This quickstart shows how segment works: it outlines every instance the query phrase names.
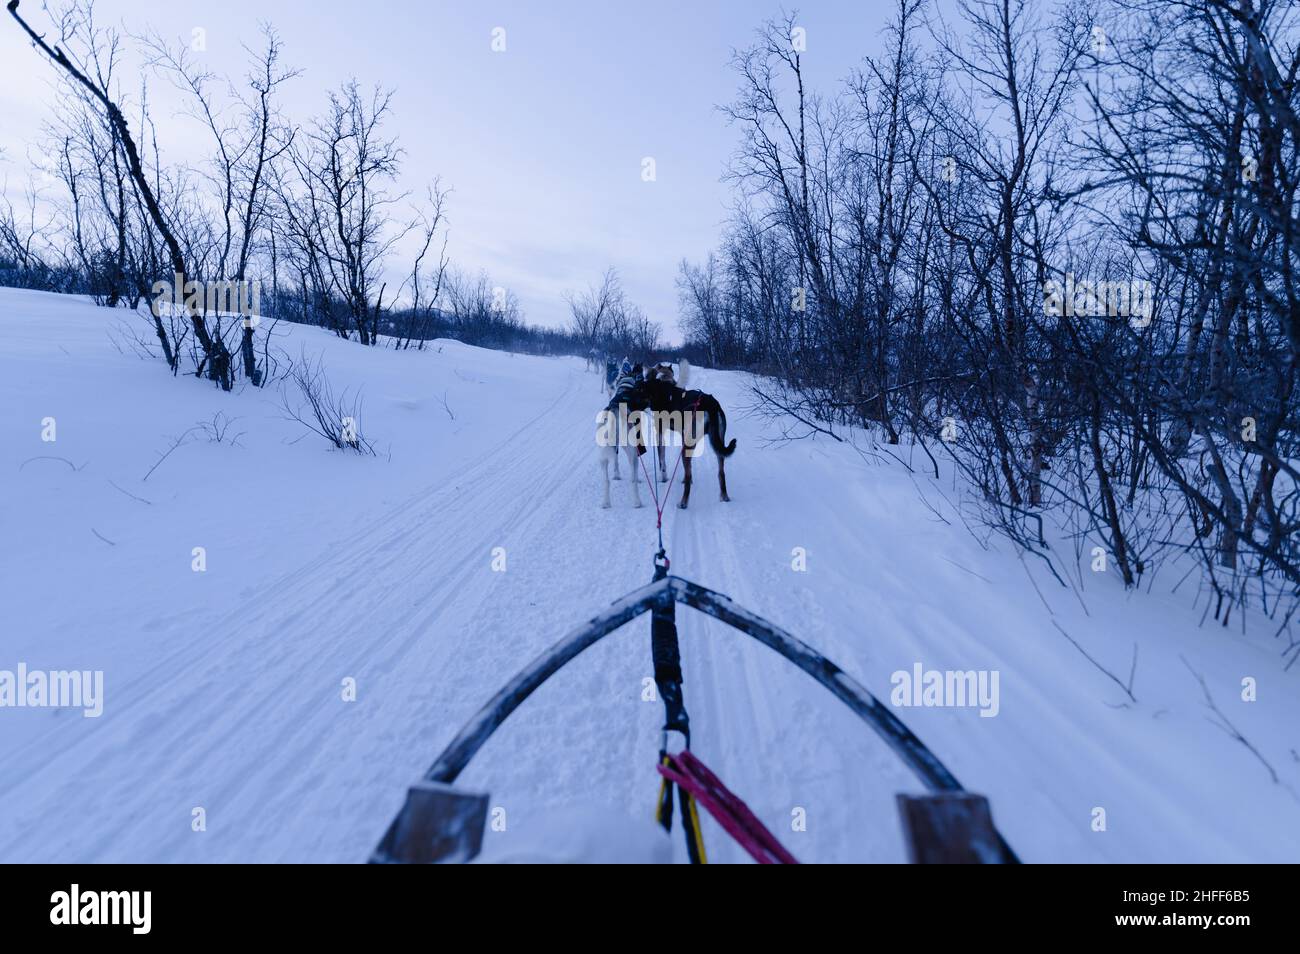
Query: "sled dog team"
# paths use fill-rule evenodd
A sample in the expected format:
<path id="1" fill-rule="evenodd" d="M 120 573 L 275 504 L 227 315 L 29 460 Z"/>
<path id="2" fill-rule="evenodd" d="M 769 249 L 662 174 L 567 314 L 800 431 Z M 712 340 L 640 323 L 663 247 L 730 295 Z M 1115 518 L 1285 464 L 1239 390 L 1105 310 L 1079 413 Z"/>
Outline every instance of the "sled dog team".
<path id="1" fill-rule="evenodd" d="M 619 449 L 626 453 L 633 506 L 641 508 L 639 458 L 652 446 L 657 448 L 659 482 L 670 480 L 665 445 L 681 448 L 680 467 L 682 471 L 683 491 L 678 507 L 687 508 L 692 485 L 692 459 L 700 453 L 700 441 L 706 437 L 717 458 L 720 499 L 728 502 L 724 461 L 735 451 L 736 439 L 726 442 L 726 416 L 716 397 L 701 391 L 685 389 L 690 369 L 687 360 L 680 361 L 680 385 L 670 364 L 660 363 L 646 369 L 625 357 L 619 365 L 607 360 L 604 378 L 608 403 L 597 416 L 597 441 L 604 488 L 602 507 L 611 507 L 609 465 L 612 460 L 615 480 L 620 480 Z"/>

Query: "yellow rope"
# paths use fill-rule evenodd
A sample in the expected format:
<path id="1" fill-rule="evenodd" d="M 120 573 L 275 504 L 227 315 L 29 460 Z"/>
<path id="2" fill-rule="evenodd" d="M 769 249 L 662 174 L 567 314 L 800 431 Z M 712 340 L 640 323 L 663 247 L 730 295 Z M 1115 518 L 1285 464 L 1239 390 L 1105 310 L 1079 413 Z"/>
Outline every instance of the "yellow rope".
<path id="1" fill-rule="evenodd" d="M 696 803 L 694 796 L 687 792 L 687 802 L 690 828 L 695 844 L 700 864 L 707 864 L 708 862 L 705 850 Z"/>
<path id="2" fill-rule="evenodd" d="M 668 783 L 667 779 L 661 777 L 661 785 L 656 803 L 655 814 L 655 818 L 656 822 L 662 825 L 664 820 L 663 817 L 663 810 L 665 803 L 665 790 Z M 667 764 L 666 759 L 664 764 Z"/>
<path id="3" fill-rule="evenodd" d="M 699 864 L 708 864 L 696 802 L 693 796 L 683 788 L 682 793 L 685 797 L 686 808 L 683 813 L 683 826 L 694 848 Z M 671 812 L 672 804 L 672 794 L 669 788 L 670 782 L 666 777 L 661 777 L 661 783 L 656 803 L 655 820 L 660 824 L 664 824 L 664 811 L 665 805 Z M 667 766 L 671 763 L 666 754 L 661 760 L 661 764 Z"/>

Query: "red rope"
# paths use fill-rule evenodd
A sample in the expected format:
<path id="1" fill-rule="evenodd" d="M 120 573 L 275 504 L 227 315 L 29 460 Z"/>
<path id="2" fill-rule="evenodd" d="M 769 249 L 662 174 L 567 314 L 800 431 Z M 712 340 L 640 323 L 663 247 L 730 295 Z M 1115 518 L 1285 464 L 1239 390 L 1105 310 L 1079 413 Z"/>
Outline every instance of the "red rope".
<path id="1" fill-rule="evenodd" d="M 665 755 L 665 764 L 658 765 L 657 770 L 664 777 L 689 792 L 756 861 L 762 864 L 799 864 L 796 858 L 788 852 L 739 797 L 732 793 L 689 749 L 679 753 Z"/>
<path id="2" fill-rule="evenodd" d="M 662 529 L 662 515 L 670 496 L 671 488 L 675 480 L 675 476 L 684 456 L 685 448 L 685 419 L 683 419 L 683 429 L 682 446 L 666 487 L 662 502 L 657 492 L 656 486 L 649 474 L 643 459 L 644 455 L 638 455 L 638 460 L 650 490 L 656 508 L 657 518 L 657 529 Z M 697 409 L 702 400 L 703 393 L 695 401 L 690 409 L 692 413 Z M 656 429 L 656 447 L 661 439 L 661 436 Z"/>
<path id="3" fill-rule="evenodd" d="M 670 478 L 666 485 L 662 503 L 659 497 L 655 483 L 651 478 L 644 463 L 644 455 L 640 455 L 638 459 L 650 490 L 656 508 L 657 518 L 657 528 L 661 528 L 663 512 L 670 497 L 671 488 L 685 449 L 684 445 L 676 461 Z"/>

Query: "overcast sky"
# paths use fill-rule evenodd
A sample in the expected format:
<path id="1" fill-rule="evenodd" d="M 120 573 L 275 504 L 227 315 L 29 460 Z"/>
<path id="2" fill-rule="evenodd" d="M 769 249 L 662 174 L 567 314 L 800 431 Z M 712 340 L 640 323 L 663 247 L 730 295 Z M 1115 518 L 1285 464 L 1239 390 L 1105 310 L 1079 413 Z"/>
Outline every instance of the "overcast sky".
<path id="1" fill-rule="evenodd" d="M 738 137 L 715 108 L 733 97 L 737 83 L 728 65 L 731 51 L 749 44 L 759 23 L 783 9 L 767 0 L 630 3 L 594 2 L 338 2 L 224 0 L 99 0 L 98 21 L 137 34 L 149 29 L 188 43 L 197 27 L 205 32 L 204 66 L 239 79 L 247 67 L 243 44 L 257 46 L 261 20 L 274 24 L 284 41 L 286 62 L 303 71 L 284 92 L 285 112 L 301 122 L 321 109 L 326 91 L 351 77 L 395 88 L 392 125 L 406 152 L 402 185 L 418 194 L 437 175 L 454 190 L 449 207 L 452 258 L 460 265 L 489 274 L 518 295 L 529 322 L 558 326 L 567 320 L 563 291 L 586 287 L 610 264 L 619 269 L 630 296 L 677 341 L 675 275 L 681 258 L 701 259 L 714 244 L 728 208 L 729 188 L 719 180 Z M 40 143 L 42 112 L 51 99 L 56 71 L 33 50 L 7 15 L 0 23 L 0 182 L 22 185 L 32 144 Z M 826 91 L 880 46 L 879 33 L 893 4 L 858 0 L 798 4 L 808 46 L 805 63 L 813 85 Z M 205 145 L 192 125 L 165 122 L 177 107 L 156 81 L 151 88 L 165 158 L 190 159 Z M 47 23 L 38 0 L 24 0 L 20 11 L 35 23 Z M 655 159 L 658 181 L 642 181 L 642 158 Z M 493 29 L 504 28 L 505 52 L 492 50 Z"/>

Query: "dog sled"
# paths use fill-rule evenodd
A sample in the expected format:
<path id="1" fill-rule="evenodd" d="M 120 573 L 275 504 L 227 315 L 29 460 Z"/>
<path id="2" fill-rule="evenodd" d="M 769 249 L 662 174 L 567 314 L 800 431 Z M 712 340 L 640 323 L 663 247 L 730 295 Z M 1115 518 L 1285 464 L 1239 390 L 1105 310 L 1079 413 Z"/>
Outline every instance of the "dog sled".
<path id="1" fill-rule="evenodd" d="M 675 618 L 678 603 L 709 615 L 768 647 L 805 673 L 852 710 L 911 769 L 928 794 L 896 796 L 909 859 L 915 863 L 1017 863 L 1017 857 L 995 826 L 985 797 L 967 792 L 934 754 L 883 703 L 831 661 L 794 636 L 739 605 L 726 596 L 668 572 L 668 561 L 662 547 L 656 556 L 653 582 L 614 601 L 606 610 L 569 632 L 501 688 L 458 734 L 411 789 L 369 860 L 373 863 L 442 863 L 471 861 L 481 851 L 488 810 L 488 794 L 457 788 L 456 780 L 482 746 L 525 699 L 585 650 L 649 612 L 654 678 L 666 711 L 657 770 L 661 781 L 656 817 L 662 826 L 671 831 L 674 789 L 678 796 L 689 857 L 693 863 L 706 860 L 699 822 L 701 806 L 759 863 L 792 863 L 795 859 L 730 790 L 690 750 L 690 723 L 685 706 Z M 669 740 L 680 741 L 681 748 L 673 752 Z"/>

